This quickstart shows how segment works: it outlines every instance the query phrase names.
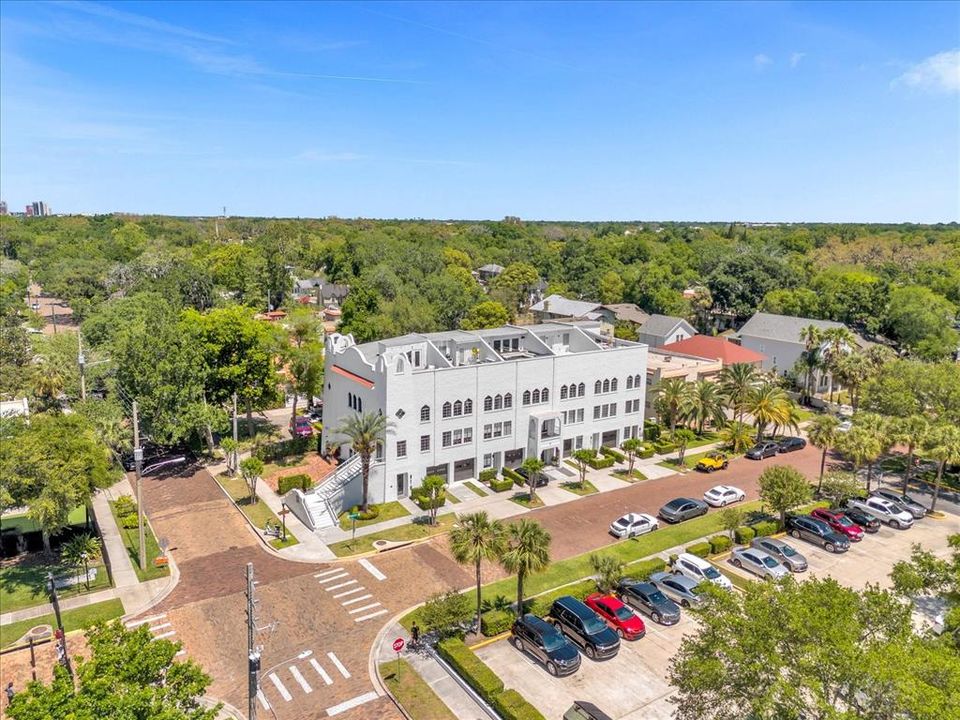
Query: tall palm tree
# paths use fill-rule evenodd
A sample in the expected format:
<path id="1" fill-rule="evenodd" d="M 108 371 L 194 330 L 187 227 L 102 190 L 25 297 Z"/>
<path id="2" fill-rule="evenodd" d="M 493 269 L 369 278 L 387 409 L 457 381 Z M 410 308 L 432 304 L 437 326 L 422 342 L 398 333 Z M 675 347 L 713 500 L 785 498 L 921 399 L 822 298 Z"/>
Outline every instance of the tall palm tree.
<path id="1" fill-rule="evenodd" d="M 897 419 L 892 425 L 892 434 L 895 441 L 907 445 L 908 453 L 907 464 L 903 484 L 903 492 L 906 493 L 913 474 L 914 459 L 917 448 L 924 446 L 926 437 L 930 430 L 930 423 L 924 415 L 915 414 L 904 418 Z"/>
<path id="2" fill-rule="evenodd" d="M 851 351 L 855 346 L 855 338 L 852 332 L 844 326 L 826 329 L 823 334 L 823 339 L 826 344 L 824 351 L 824 364 L 829 373 L 829 388 L 830 402 L 833 403 L 834 393 L 834 375 L 840 358 Z"/>
<path id="3" fill-rule="evenodd" d="M 840 451 L 854 463 L 854 475 L 856 476 L 859 468 L 868 463 L 872 466 L 881 453 L 881 445 L 876 433 L 872 429 L 861 426 L 854 426 L 839 439 L 837 446 Z M 870 480 L 871 476 L 868 472 L 867 485 L 867 492 L 870 492 Z"/>
<path id="4" fill-rule="evenodd" d="M 930 512 L 934 512 L 940 491 L 944 469 L 948 463 L 960 463 L 960 428 L 952 424 L 942 423 L 930 429 L 927 438 L 926 453 L 938 461 L 938 467 L 930 510 Z"/>
<path id="5" fill-rule="evenodd" d="M 65 381 L 63 375 L 52 363 L 45 362 L 37 366 L 33 381 L 33 392 L 44 409 L 50 409 L 58 407 L 59 399 L 65 388 Z"/>
<path id="6" fill-rule="evenodd" d="M 822 360 L 820 349 L 823 338 L 823 331 L 815 325 L 811 324 L 801 330 L 800 338 L 804 343 L 805 347 L 797 363 L 804 378 L 805 397 L 809 400 L 813 394 L 812 386 L 816 371 L 822 367 Z"/>
<path id="7" fill-rule="evenodd" d="M 501 557 L 501 564 L 507 572 L 517 575 L 517 617 L 523 616 L 523 584 L 528 575 L 542 570 L 549 564 L 551 535 L 538 522 L 524 518 L 509 526 L 507 544 L 507 548 Z"/>
<path id="8" fill-rule="evenodd" d="M 362 475 L 362 499 L 361 510 L 365 513 L 368 509 L 369 478 L 371 459 L 377 451 L 378 445 L 382 444 L 386 432 L 387 424 L 386 418 L 378 413 L 365 413 L 361 414 L 356 412 L 346 418 L 336 430 L 336 434 L 344 435 L 349 438 L 353 451 L 360 455 Z"/>
<path id="9" fill-rule="evenodd" d="M 745 407 L 751 392 L 758 382 L 759 376 L 756 368 L 752 365 L 744 363 L 737 363 L 723 368 L 719 375 L 719 382 L 721 391 L 732 411 L 736 413 L 738 422 L 742 424 Z"/>
<path id="10" fill-rule="evenodd" d="M 722 426 L 726 421 L 723 398 L 716 383 L 710 380 L 699 380 L 691 386 L 681 412 L 685 420 L 695 423 L 697 427 L 697 434 L 702 436 L 706 422 L 710 422 L 716 427 Z"/>
<path id="11" fill-rule="evenodd" d="M 837 443 L 838 431 L 840 423 L 839 419 L 832 415 L 818 415 L 811 423 L 807 431 L 808 438 L 813 445 L 822 451 L 820 470 L 817 489 L 817 494 L 821 492 L 825 468 L 825 462 L 829 449 Z"/>
<path id="12" fill-rule="evenodd" d="M 875 368 L 867 356 L 858 351 L 840 355 L 836 363 L 834 372 L 841 383 L 848 388 L 852 407 L 855 412 L 859 404 L 860 388 L 875 372 Z"/>
<path id="13" fill-rule="evenodd" d="M 457 562 L 463 565 L 475 565 L 477 611 L 476 622 L 477 633 L 479 632 L 481 611 L 481 588 L 482 582 L 481 565 L 484 560 L 493 561 L 500 558 L 506 547 L 506 529 L 499 520 L 491 520 L 485 511 L 460 515 L 450 533 L 449 539 L 452 555 Z"/>
<path id="14" fill-rule="evenodd" d="M 735 420 L 727 423 L 726 427 L 721 431 L 721 439 L 726 443 L 730 445 L 734 453 L 738 453 L 752 441 L 753 433 L 749 425 Z"/>
<path id="15" fill-rule="evenodd" d="M 677 422 L 681 414 L 690 392 L 690 385 L 684 378 L 668 378 L 661 381 L 653 391 L 655 399 L 656 406 L 661 417 L 665 416 L 670 427 L 671 434 L 675 431 Z"/>
<path id="16" fill-rule="evenodd" d="M 790 402 L 784 390 L 772 382 L 765 382 L 753 389 L 747 399 L 745 408 L 754 418 L 757 430 L 756 438 L 758 442 L 762 438 L 764 430 L 768 424 L 784 425 L 790 418 Z"/>
<path id="17" fill-rule="evenodd" d="M 867 477 L 867 489 L 870 489 L 875 462 L 882 456 L 887 453 L 895 441 L 890 418 L 876 413 L 861 412 L 855 418 L 855 423 L 871 435 L 879 450 L 874 457 L 867 459 L 868 472 Z"/>

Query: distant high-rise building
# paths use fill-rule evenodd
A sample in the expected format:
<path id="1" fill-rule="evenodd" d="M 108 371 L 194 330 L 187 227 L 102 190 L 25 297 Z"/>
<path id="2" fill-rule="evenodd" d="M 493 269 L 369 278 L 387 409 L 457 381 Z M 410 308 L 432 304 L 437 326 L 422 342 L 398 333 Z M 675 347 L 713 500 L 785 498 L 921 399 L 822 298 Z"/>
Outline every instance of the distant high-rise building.
<path id="1" fill-rule="evenodd" d="M 29 204 L 25 206 L 25 216 L 28 217 L 32 217 L 34 214 L 34 206 L 31 204 Z"/>
<path id="2" fill-rule="evenodd" d="M 8 209 L 8 207 L 6 201 L 0 200 L 0 215 L 5 216 L 9 214 Z"/>
<path id="3" fill-rule="evenodd" d="M 44 201 L 35 201 L 26 207 L 26 216 L 31 217 L 39 217 L 52 215 L 50 208 Z"/>

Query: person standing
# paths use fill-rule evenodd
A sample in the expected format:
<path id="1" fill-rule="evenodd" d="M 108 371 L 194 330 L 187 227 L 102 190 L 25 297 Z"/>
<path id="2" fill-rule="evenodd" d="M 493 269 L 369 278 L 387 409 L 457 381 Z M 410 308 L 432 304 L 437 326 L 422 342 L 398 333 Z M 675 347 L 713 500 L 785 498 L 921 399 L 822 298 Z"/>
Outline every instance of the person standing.
<path id="1" fill-rule="evenodd" d="M 12 704 L 15 693 L 13 686 L 13 682 L 11 680 L 7 685 L 5 689 L 5 693 L 7 698 L 8 706 Z"/>
<path id="2" fill-rule="evenodd" d="M 414 622 L 411 628 L 412 645 L 416 648 L 419 644 L 420 634 L 420 629 L 418 625 Z"/>

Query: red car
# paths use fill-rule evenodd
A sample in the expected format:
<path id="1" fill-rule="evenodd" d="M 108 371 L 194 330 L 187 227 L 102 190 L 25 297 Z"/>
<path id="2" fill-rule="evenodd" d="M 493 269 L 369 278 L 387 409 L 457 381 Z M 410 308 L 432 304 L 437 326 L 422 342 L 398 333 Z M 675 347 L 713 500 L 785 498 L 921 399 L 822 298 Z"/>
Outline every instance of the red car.
<path id="1" fill-rule="evenodd" d="M 842 511 L 835 511 L 824 508 L 816 508 L 810 514 L 811 517 L 824 521 L 836 532 L 845 536 L 855 542 L 862 540 L 864 533 L 863 529 L 849 518 Z"/>
<path id="2" fill-rule="evenodd" d="M 292 420 L 290 424 L 291 433 L 294 438 L 311 437 L 313 434 L 313 428 L 309 418 L 302 416 L 298 416 Z"/>
<path id="3" fill-rule="evenodd" d="M 586 605 L 596 612 L 622 638 L 629 640 L 637 640 L 645 635 L 645 626 L 642 619 L 620 600 L 613 596 L 600 593 L 595 593 L 586 597 L 584 601 Z"/>

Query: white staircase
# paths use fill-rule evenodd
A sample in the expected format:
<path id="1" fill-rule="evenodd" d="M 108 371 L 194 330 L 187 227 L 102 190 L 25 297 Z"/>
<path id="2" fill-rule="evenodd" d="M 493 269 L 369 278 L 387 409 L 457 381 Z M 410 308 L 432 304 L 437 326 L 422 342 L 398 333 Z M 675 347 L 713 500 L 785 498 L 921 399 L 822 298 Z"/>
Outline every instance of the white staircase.
<path id="1" fill-rule="evenodd" d="M 305 525 L 314 531 L 336 525 L 339 514 L 342 510 L 342 504 L 345 485 L 362 472 L 360 455 L 355 455 L 341 464 L 320 485 L 305 492 L 295 488 L 284 496 L 284 502 Z"/>

